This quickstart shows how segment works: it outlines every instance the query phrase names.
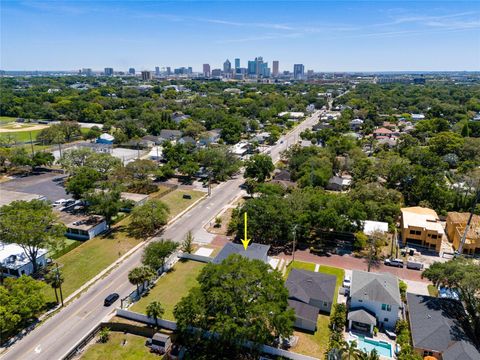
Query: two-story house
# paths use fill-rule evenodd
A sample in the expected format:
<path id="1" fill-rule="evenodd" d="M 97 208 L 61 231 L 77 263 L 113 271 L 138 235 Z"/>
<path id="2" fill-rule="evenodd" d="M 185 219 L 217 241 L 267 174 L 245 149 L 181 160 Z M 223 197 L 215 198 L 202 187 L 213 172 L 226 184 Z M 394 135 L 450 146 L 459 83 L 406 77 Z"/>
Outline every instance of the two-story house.
<path id="1" fill-rule="evenodd" d="M 349 329 L 355 329 L 368 332 L 372 334 L 375 326 L 380 329 L 394 330 L 399 316 L 400 307 L 402 306 L 400 295 L 398 278 L 389 273 L 381 274 L 354 270 L 352 274 L 352 282 L 350 292 L 349 302 L 348 321 Z"/>
<path id="2" fill-rule="evenodd" d="M 416 206 L 416 207 L 401 208 L 402 217 L 401 218 L 401 234 L 404 245 L 417 245 L 440 252 L 444 230 L 436 212 L 432 209 Z"/>

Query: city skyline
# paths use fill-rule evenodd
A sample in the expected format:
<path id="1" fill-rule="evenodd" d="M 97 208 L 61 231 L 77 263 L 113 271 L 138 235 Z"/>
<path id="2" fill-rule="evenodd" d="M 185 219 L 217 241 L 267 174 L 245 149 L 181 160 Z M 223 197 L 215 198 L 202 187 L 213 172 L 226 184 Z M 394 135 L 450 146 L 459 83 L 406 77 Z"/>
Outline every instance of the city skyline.
<path id="1" fill-rule="evenodd" d="M 190 65 L 197 72 L 202 72 L 202 64 L 209 63 L 212 68 L 222 68 L 223 61 L 228 58 L 233 64 L 236 57 L 242 59 L 242 67 L 246 67 L 246 61 L 257 56 L 280 61 L 280 71 L 292 70 L 294 64 L 300 63 L 316 71 L 443 71 L 474 70 L 480 69 L 480 4 L 473 2 L 339 2 L 220 2 L 115 2 L 11 2 L 1 2 L 1 53 L 0 68 L 4 70 L 76 70 L 82 68 L 103 69 L 107 67 L 125 70 L 132 66 L 139 71 L 168 66 L 174 68 Z"/>

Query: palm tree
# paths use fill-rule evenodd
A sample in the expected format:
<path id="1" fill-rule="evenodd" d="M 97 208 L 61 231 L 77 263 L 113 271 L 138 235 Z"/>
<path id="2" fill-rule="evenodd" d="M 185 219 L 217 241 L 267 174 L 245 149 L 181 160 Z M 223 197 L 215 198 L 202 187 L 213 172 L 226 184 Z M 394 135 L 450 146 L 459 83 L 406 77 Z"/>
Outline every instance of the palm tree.
<path id="1" fill-rule="evenodd" d="M 57 305 L 59 302 L 58 294 L 57 293 L 57 289 L 60 289 L 61 300 L 63 306 L 63 295 L 61 291 L 61 286 L 64 281 L 64 278 L 58 267 L 54 270 L 53 270 L 46 274 L 45 278 L 45 282 L 51 285 L 55 292 L 56 300 Z"/>
<path id="2" fill-rule="evenodd" d="M 151 318 L 154 318 L 155 322 L 155 326 L 158 327 L 158 324 L 157 319 L 162 317 L 165 311 L 164 309 L 159 301 L 152 301 L 147 305 L 146 312 L 147 316 Z"/>
<path id="3" fill-rule="evenodd" d="M 357 347 L 357 343 L 354 339 L 354 341 L 348 342 L 347 341 L 343 342 L 341 351 L 342 357 L 342 359 L 350 360 L 359 359 L 360 354 L 362 353 Z"/>
<path id="4" fill-rule="evenodd" d="M 193 252 L 193 245 L 194 237 L 191 230 L 189 230 L 186 235 L 184 241 L 182 245 L 182 251 L 186 252 L 184 253 L 189 253 L 189 254 Z"/>
<path id="5" fill-rule="evenodd" d="M 129 281 L 132 285 L 136 285 L 137 289 L 137 294 L 139 297 L 140 293 L 140 284 L 144 284 L 145 282 L 149 282 L 155 278 L 155 273 L 153 270 L 146 266 L 143 266 L 132 269 L 129 273 L 128 276 Z"/>
<path id="6" fill-rule="evenodd" d="M 357 356 L 357 360 L 379 360 L 380 358 L 376 349 L 374 349 L 370 352 L 368 352 L 360 351 L 360 352 Z"/>

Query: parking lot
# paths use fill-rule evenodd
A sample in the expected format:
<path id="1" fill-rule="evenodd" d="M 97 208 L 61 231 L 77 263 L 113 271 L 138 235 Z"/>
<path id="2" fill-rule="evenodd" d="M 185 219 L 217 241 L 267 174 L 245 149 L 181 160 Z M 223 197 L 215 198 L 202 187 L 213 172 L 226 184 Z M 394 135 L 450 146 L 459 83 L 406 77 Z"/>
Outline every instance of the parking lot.
<path id="1" fill-rule="evenodd" d="M 69 197 L 64 190 L 62 178 L 66 177 L 64 175 L 52 172 L 48 172 L 46 173 L 34 174 L 23 177 L 19 177 L 0 184 L 0 186 L 3 190 L 7 190 L 41 195 L 45 196 L 49 200 L 53 202 L 60 199 Z"/>

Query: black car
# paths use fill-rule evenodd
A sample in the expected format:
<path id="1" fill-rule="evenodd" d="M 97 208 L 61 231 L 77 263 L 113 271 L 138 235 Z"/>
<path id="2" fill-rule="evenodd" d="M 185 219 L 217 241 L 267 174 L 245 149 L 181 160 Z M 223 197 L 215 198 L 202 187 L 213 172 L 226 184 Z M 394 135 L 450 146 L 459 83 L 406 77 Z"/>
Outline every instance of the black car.
<path id="1" fill-rule="evenodd" d="M 112 293 L 105 298 L 104 302 L 104 306 L 109 306 L 113 304 L 119 297 L 119 294 L 117 293 Z"/>

